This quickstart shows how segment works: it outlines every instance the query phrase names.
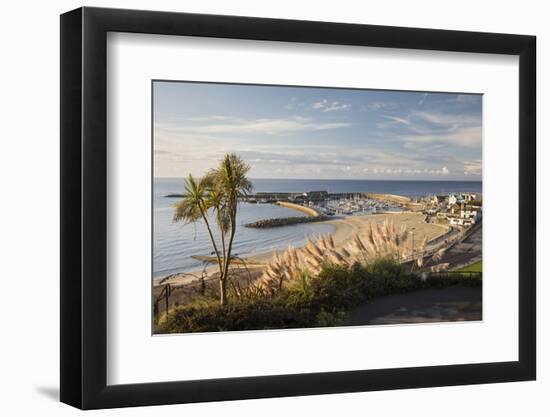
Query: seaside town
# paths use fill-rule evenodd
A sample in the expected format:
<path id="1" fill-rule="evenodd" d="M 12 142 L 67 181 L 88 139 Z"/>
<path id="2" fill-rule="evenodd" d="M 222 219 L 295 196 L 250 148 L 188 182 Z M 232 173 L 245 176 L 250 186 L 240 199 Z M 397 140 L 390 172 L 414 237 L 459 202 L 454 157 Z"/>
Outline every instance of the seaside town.
<path id="1" fill-rule="evenodd" d="M 454 227 L 464 228 L 473 225 L 482 219 L 482 199 L 480 193 L 463 192 L 414 198 L 393 195 L 365 193 L 330 193 L 326 191 L 312 191 L 301 193 L 259 193 L 245 197 L 243 201 L 250 203 L 267 204 L 277 204 L 303 211 L 313 217 L 319 217 L 318 222 L 329 216 L 365 215 L 390 212 L 411 211 L 425 213 L 427 223 L 447 224 Z M 260 221 L 265 227 L 269 227 L 269 219 Z M 276 226 L 286 225 L 284 221 L 277 219 Z M 309 221 L 304 217 L 303 222 Z"/>

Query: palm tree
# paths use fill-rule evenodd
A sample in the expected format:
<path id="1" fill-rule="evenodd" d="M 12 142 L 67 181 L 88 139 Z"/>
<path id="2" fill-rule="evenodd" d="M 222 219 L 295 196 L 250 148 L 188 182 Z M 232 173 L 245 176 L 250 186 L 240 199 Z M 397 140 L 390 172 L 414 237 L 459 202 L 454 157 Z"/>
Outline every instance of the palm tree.
<path id="1" fill-rule="evenodd" d="M 229 239 L 226 250 L 224 250 L 224 264 L 222 276 L 220 278 L 220 301 L 222 305 L 226 304 L 227 283 L 232 252 L 232 248 L 237 226 L 236 218 L 239 198 L 247 195 L 252 189 L 252 183 L 246 176 L 250 168 L 238 155 L 231 153 L 224 156 L 218 167 L 210 172 L 208 176 L 211 180 L 213 185 L 213 189 L 222 194 L 226 205 L 225 207 L 227 219 L 229 220 Z"/>
<path id="2" fill-rule="evenodd" d="M 246 176 L 250 168 L 237 154 L 226 154 L 217 168 L 210 170 L 198 183 L 190 174 L 186 182 L 186 196 L 176 207 L 173 221 L 183 221 L 187 223 L 191 223 L 203 218 L 219 265 L 220 303 L 224 306 L 227 302 L 227 287 L 233 244 L 237 226 L 236 220 L 239 198 L 246 195 L 252 188 L 252 183 Z M 208 213 L 210 209 L 214 211 L 216 222 L 220 232 L 221 248 L 221 255 L 213 235 L 211 225 L 208 219 Z M 226 234 L 230 235 L 226 242 Z"/>
<path id="3" fill-rule="evenodd" d="M 185 197 L 175 206 L 175 210 L 173 218 L 174 222 L 182 221 L 185 223 L 193 223 L 202 218 L 205 223 L 211 243 L 212 244 L 219 268 L 220 276 L 223 274 L 223 263 L 217 246 L 215 241 L 210 223 L 208 219 L 208 211 L 210 202 L 207 198 L 207 191 L 208 182 L 206 178 L 202 179 L 198 183 L 190 173 L 185 184 Z"/>

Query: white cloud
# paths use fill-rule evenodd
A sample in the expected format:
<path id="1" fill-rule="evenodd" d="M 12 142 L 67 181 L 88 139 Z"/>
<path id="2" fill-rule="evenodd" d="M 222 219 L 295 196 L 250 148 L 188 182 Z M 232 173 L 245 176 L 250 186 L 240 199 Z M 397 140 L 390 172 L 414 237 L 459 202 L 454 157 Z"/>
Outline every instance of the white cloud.
<path id="1" fill-rule="evenodd" d="M 193 121 L 222 121 L 231 120 L 232 118 L 228 116 L 218 115 L 211 115 L 209 116 L 191 117 L 186 120 Z"/>
<path id="2" fill-rule="evenodd" d="M 292 97 L 290 101 L 290 102 L 283 106 L 285 110 L 292 110 L 300 108 L 302 108 L 307 105 L 305 104 L 307 103 L 299 102 L 298 102 L 296 97 Z"/>
<path id="3" fill-rule="evenodd" d="M 381 110 L 389 110 L 394 109 L 397 107 L 395 103 L 387 102 L 372 102 L 374 103 L 370 103 L 361 109 L 363 111 L 371 111 L 375 112 Z"/>
<path id="4" fill-rule="evenodd" d="M 480 160 L 473 160 L 471 161 L 465 161 L 463 165 L 464 169 L 464 175 L 468 176 L 471 175 L 480 176 L 482 173 L 482 161 Z"/>
<path id="5" fill-rule="evenodd" d="M 450 175 L 450 171 L 447 167 L 443 167 L 440 169 L 416 168 L 387 167 L 379 166 L 372 169 L 372 171 L 375 175 L 394 176 L 405 176 L 412 177 L 416 176 L 431 177 L 445 176 Z"/>
<path id="6" fill-rule="evenodd" d="M 393 133 L 395 139 L 402 141 L 405 148 L 412 149 L 418 149 L 419 145 L 434 144 L 450 145 L 465 148 L 480 148 L 482 139 L 481 117 L 480 116 L 444 114 L 422 111 L 413 111 L 406 115 L 400 117 L 389 115 L 382 116 L 390 121 L 376 124 L 379 129 L 390 129 L 395 130 L 397 126 L 401 126 L 401 130 Z"/>
<path id="7" fill-rule="evenodd" d="M 480 94 L 461 94 L 457 95 L 454 101 L 457 103 L 471 104 L 479 101 L 481 96 Z"/>
<path id="8" fill-rule="evenodd" d="M 402 124 L 409 126 L 410 125 L 410 121 L 406 119 L 394 116 L 382 116 L 385 118 L 397 123 Z"/>
<path id="9" fill-rule="evenodd" d="M 480 116 L 461 115 L 447 114 L 442 114 L 430 112 L 422 111 L 415 111 L 411 113 L 412 117 L 420 119 L 436 125 L 441 125 L 450 127 L 455 126 L 464 126 L 479 125 L 481 124 L 481 120 Z"/>
<path id="10" fill-rule="evenodd" d="M 253 134 L 286 135 L 299 132 L 316 131 L 344 128 L 350 127 L 352 123 L 342 122 L 318 122 L 309 118 L 299 117 L 291 117 L 287 118 L 275 118 L 249 119 L 251 120 L 229 118 L 225 119 L 203 119 L 212 123 L 189 125 L 163 125 L 164 129 L 187 133 L 204 134 Z M 217 123 L 220 120 L 225 123 Z"/>
<path id="11" fill-rule="evenodd" d="M 312 107 L 315 109 L 320 110 L 324 112 L 347 110 L 351 108 L 353 106 L 350 104 L 346 104 L 338 101 L 334 101 L 330 102 L 328 100 L 324 99 L 323 100 L 313 103 Z"/>
<path id="12" fill-rule="evenodd" d="M 449 132 L 443 132 L 435 134 L 429 134 L 403 135 L 401 138 L 405 143 L 404 147 L 413 148 L 415 143 L 420 144 L 443 143 L 455 146 L 469 148 L 480 148 L 482 140 L 482 131 L 481 127 L 467 127 L 465 128 L 457 128 L 456 130 Z"/>

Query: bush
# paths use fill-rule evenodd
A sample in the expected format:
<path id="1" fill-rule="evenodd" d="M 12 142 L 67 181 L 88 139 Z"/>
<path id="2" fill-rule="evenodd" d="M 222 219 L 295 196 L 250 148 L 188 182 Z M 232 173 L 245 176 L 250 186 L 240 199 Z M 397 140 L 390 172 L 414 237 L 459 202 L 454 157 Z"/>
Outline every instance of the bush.
<path id="1" fill-rule="evenodd" d="M 287 307 L 277 299 L 262 298 L 253 300 L 235 301 L 225 306 L 221 306 L 216 300 L 208 304 L 184 306 L 173 310 L 159 320 L 158 329 L 160 333 L 178 333 L 246 330 L 294 328 L 308 327 L 313 319 L 309 316 L 309 312 Z"/>
<path id="2" fill-rule="evenodd" d="M 348 311 L 366 300 L 390 294 L 411 291 L 424 288 L 438 288 L 456 285 L 481 286 L 481 276 L 475 277 L 458 274 L 423 276 L 409 272 L 400 264 L 390 259 L 381 259 L 365 267 L 359 266 L 349 267 L 326 265 L 317 277 L 310 279 L 304 277 L 292 286 L 273 297 L 261 297 L 245 299 L 233 299 L 223 308 L 216 300 L 198 301 L 190 305 L 177 307 L 159 320 L 158 333 L 177 333 L 246 330 L 277 329 L 336 326 L 343 322 Z"/>
<path id="3" fill-rule="evenodd" d="M 422 287 L 422 280 L 417 275 L 406 272 L 403 266 L 390 259 L 381 259 L 365 267 L 359 266 L 348 268 L 337 266 L 329 266 L 324 268 L 317 279 L 312 281 L 309 293 L 309 303 L 315 307 L 324 308 L 349 309 L 362 302 L 369 299 L 393 293 L 414 290 Z"/>

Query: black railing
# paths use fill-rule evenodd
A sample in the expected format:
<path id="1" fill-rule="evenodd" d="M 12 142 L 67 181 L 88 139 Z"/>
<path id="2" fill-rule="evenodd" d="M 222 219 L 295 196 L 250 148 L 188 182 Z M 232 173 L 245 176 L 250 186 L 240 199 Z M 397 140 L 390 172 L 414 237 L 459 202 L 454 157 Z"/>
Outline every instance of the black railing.
<path id="1" fill-rule="evenodd" d="M 441 279 L 450 278 L 482 278 L 482 272 L 474 271 L 441 271 L 437 272 L 426 272 L 430 278 L 443 278 Z"/>
<path id="2" fill-rule="evenodd" d="M 155 320 L 157 320 L 159 315 L 159 305 L 163 300 L 165 303 L 165 312 L 168 312 L 169 308 L 169 300 L 173 290 L 171 284 L 166 284 L 161 291 L 157 297 L 154 302 L 153 311 Z"/>

